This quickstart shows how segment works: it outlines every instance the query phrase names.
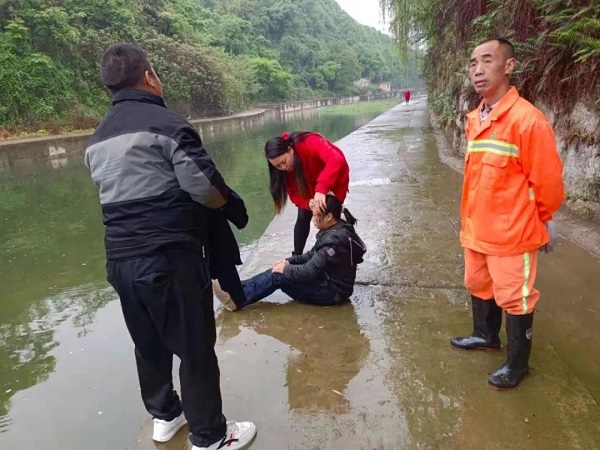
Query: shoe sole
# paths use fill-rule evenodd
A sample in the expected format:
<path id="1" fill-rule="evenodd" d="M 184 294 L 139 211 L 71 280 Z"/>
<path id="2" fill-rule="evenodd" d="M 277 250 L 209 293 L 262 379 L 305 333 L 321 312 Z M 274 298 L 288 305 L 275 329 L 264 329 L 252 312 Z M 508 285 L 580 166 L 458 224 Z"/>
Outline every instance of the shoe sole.
<path id="1" fill-rule="evenodd" d="M 153 440 L 156 442 L 160 442 L 162 443 L 170 441 L 181 429 L 182 428 L 188 423 L 185 419 L 180 425 L 169 434 L 165 436 L 159 437 L 161 438 L 155 438 L 153 435 Z"/>

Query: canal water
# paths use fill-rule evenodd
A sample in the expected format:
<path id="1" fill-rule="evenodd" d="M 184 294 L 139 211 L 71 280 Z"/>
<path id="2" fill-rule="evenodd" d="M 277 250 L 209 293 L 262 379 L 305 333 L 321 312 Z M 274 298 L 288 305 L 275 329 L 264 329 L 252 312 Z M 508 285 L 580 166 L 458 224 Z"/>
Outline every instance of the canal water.
<path id="1" fill-rule="evenodd" d="M 81 151 L 85 146 L 86 138 L 72 144 L 79 149 L 60 158 L 23 163 L 12 162 L 10 152 L 0 155 L 0 320 L 0 449 L 87 450 L 126 449 L 136 436 L 146 415 L 139 396 L 132 345 L 123 322 L 116 294 L 105 281 L 103 231 L 97 193 L 82 162 Z M 273 209 L 268 190 L 268 168 L 262 152 L 266 140 L 285 131 L 298 130 L 317 130 L 334 142 L 367 123 L 387 108 L 382 104 L 380 112 L 370 108 L 368 113 L 342 111 L 336 114 L 315 111 L 292 115 L 247 131 L 238 130 L 206 137 L 204 143 L 228 183 L 245 198 L 251 219 L 247 228 L 237 234 L 245 255 L 273 218 Z"/>

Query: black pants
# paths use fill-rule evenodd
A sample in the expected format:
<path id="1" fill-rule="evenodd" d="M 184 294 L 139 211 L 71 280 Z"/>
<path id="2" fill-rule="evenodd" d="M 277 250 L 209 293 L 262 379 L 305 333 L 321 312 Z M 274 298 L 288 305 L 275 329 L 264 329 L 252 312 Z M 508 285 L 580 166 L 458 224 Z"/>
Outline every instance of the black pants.
<path id="1" fill-rule="evenodd" d="M 285 293 L 295 300 L 321 306 L 329 306 L 340 302 L 341 298 L 337 291 L 325 281 L 308 281 L 304 282 L 287 280 L 281 273 L 274 273 L 269 269 L 249 279 L 242 282 L 246 299 L 245 307 L 263 299 L 277 290 L 280 289 Z"/>
<path id="2" fill-rule="evenodd" d="M 123 313 L 127 327 L 135 345 L 135 354 L 142 398 L 148 412 L 155 418 L 169 421 L 181 414 L 182 408 L 189 423 L 190 439 L 194 445 L 203 447 L 211 444 L 222 438 L 226 432 L 226 420 L 222 413 L 222 402 L 220 390 L 220 372 L 214 348 L 216 337 L 212 289 L 206 261 L 199 253 L 182 250 L 167 250 L 151 256 L 134 259 L 107 261 L 108 280 L 119 294 Z M 172 375 L 173 354 L 181 358 L 180 375 L 182 403 L 173 388 Z"/>
<path id="3" fill-rule="evenodd" d="M 294 253 L 297 255 L 302 255 L 304 252 L 304 248 L 310 232 L 310 226 L 312 218 L 312 211 L 303 209 L 298 207 L 298 213 L 297 218 L 294 229 Z"/>

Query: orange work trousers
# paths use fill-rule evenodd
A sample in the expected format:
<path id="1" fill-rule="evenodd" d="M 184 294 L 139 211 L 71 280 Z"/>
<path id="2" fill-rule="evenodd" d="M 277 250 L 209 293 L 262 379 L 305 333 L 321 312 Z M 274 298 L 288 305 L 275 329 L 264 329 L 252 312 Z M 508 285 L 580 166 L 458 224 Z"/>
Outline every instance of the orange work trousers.
<path id="1" fill-rule="evenodd" d="M 497 305 L 511 315 L 523 315 L 533 312 L 540 295 L 539 291 L 534 286 L 537 270 L 537 263 L 538 251 L 512 256 L 496 256 L 484 254 L 465 248 L 465 285 L 471 294 L 484 300 L 495 299 Z"/>

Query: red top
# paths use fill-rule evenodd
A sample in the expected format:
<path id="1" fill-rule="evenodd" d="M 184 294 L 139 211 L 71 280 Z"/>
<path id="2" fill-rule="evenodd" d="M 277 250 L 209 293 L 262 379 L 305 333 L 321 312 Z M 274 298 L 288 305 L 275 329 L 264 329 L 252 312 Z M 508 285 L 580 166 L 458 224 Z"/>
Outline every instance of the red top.
<path id="1" fill-rule="evenodd" d="M 293 146 L 302 164 L 308 190 L 308 197 L 302 197 L 298 191 L 294 171 L 288 172 L 287 181 L 287 192 L 290 199 L 297 207 L 304 209 L 309 209 L 309 202 L 314 196 L 316 191 L 326 195 L 331 192 L 339 201 L 343 202 L 347 196 L 349 181 L 349 167 L 342 150 L 317 133 L 311 133 L 301 142 L 295 143 Z"/>
<path id="2" fill-rule="evenodd" d="M 411 94 L 409 90 L 406 90 L 404 94 L 404 98 L 406 99 L 410 99 Z"/>

